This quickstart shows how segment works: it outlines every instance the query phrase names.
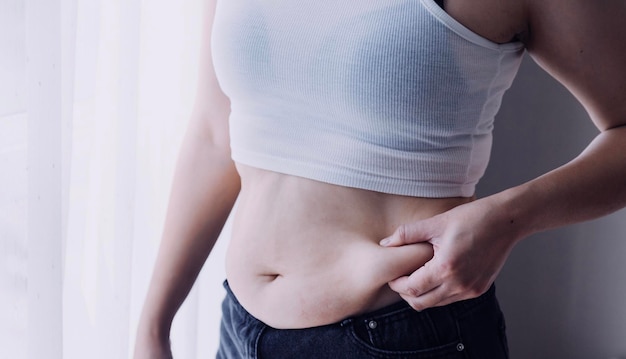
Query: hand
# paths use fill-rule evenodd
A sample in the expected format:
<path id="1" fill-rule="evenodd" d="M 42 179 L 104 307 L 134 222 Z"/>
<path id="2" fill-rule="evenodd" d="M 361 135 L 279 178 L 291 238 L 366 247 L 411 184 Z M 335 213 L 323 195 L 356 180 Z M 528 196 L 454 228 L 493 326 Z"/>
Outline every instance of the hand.
<path id="1" fill-rule="evenodd" d="M 435 252 L 432 259 L 409 276 L 404 276 L 389 282 L 390 288 L 399 293 L 415 310 L 422 310 L 430 307 L 441 306 L 462 300 L 476 297 L 487 291 L 500 271 L 514 244 L 521 238 L 519 225 L 494 203 L 486 198 L 462 205 L 434 217 L 400 226 L 393 235 L 381 241 L 381 245 L 388 247 L 406 245 L 421 242 L 430 242 Z"/>
<path id="2" fill-rule="evenodd" d="M 174 359 L 171 352 L 169 340 L 163 339 L 159 339 L 158 337 L 150 335 L 144 335 L 140 333 L 137 335 L 133 359 Z"/>

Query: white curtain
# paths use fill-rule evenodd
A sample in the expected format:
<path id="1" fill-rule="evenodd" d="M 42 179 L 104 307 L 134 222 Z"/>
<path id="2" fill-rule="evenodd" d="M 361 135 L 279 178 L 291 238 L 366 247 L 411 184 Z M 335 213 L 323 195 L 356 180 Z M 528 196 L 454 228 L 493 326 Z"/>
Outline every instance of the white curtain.
<path id="1" fill-rule="evenodd" d="M 175 161 L 195 96 L 203 9 L 203 0 L 164 1 L 116 0 L 3 0 L 0 16 L 9 19 L 1 25 L 12 36 L 0 37 L 2 75 L 11 79 L 0 83 L 0 94 L 16 94 L 16 100 L 0 101 L 0 255 L 1 264 L 0 287 L 0 358 L 123 358 L 132 356 L 135 330 L 159 244 Z M 172 343 L 175 358 L 210 358 L 215 356 L 219 324 L 219 303 L 222 297 L 224 239 L 220 239 L 199 280 L 173 324 Z"/>

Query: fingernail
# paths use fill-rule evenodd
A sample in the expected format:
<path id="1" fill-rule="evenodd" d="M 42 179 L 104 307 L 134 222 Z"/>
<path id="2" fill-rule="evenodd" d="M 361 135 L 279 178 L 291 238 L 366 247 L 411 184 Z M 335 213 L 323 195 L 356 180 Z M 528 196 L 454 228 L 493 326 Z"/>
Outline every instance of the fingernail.
<path id="1" fill-rule="evenodd" d="M 384 238 L 386 239 L 381 240 L 379 244 L 382 246 L 386 246 L 387 245 L 392 241 L 388 238 Z"/>

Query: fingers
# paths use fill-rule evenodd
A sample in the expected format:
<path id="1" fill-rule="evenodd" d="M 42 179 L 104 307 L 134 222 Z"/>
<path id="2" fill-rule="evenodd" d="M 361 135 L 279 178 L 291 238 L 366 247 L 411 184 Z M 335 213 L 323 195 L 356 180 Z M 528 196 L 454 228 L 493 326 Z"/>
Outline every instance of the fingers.
<path id="1" fill-rule="evenodd" d="M 414 297 L 402 294 L 401 293 L 401 297 L 413 308 L 418 311 L 421 311 L 430 308 L 444 306 L 464 299 L 457 295 L 450 296 L 449 292 L 442 286 L 440 286 L 418 297 Z"/>
<path id="2" fill-rule="evenodd" d="M 380 245 L 385 247 L 398 246 L 428 241 L 434 236 L 436 231 L 435 220 L 433 218 L 425 220 L 400 225 L 392 235 L 380 241 Z"/>
<path id="3" fill-rule="evenodd" d="M 400 294 L 409 298 L 416 298 L 424 295 L 432 291 L 441 286 L 442 283 L 441 278 L 434 275 L 429 270 L 432 266 L 431 261 L 417 270 L 409 276 L 404 276 L 396 279 L 388 283 L 390 288 Z"/>
<path id="4" fill-rule="evenodd" d="M 428 308 L 447 305 L 454 302 L 479 296 L 482 292 L 473 288 L 463 285 L 457 280 L 452 279 L 453 276 L 445 275 L 443 270 L 438 270 L 432 262 L 429 263 L 408 276 L 401 277 L 388 283 L 389 287 L 396 292 L 416 310 L 420 311 Z"/>
<path id="5" fill-rule="evenodd" d="M 414 285 L 411 284 L 411 276 L 406 276 L 397 279 L 389 283 L 390 288 L 400 294 L 400 296 L 416 310 L 421 311 L 425 309 L 439 306 L 443 306 L 457 301 L 462 299 L 457 295 L 450 292 L 446 285 L 442 284 L 435 284 L 432 282 L 419 288 L 417 283 Z"/>

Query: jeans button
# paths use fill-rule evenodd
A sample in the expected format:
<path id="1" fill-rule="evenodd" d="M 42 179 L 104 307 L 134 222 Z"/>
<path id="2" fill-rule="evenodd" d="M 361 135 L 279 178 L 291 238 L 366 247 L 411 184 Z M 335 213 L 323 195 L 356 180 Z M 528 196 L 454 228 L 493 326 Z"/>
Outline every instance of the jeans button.
<path id="1" fill-rule="evenodd" d="M 368 322 L 368 327 L 371 329 L 376 329 L 378 325 L 376 321 L 372 320 Z"/>
<path id="2" fill-rule="evenodd" d="M 457 351 L 461 352 L 462 351 L 466 348 L 465 347 L 463 343 L 458 343 L 456 347 Z"/>

